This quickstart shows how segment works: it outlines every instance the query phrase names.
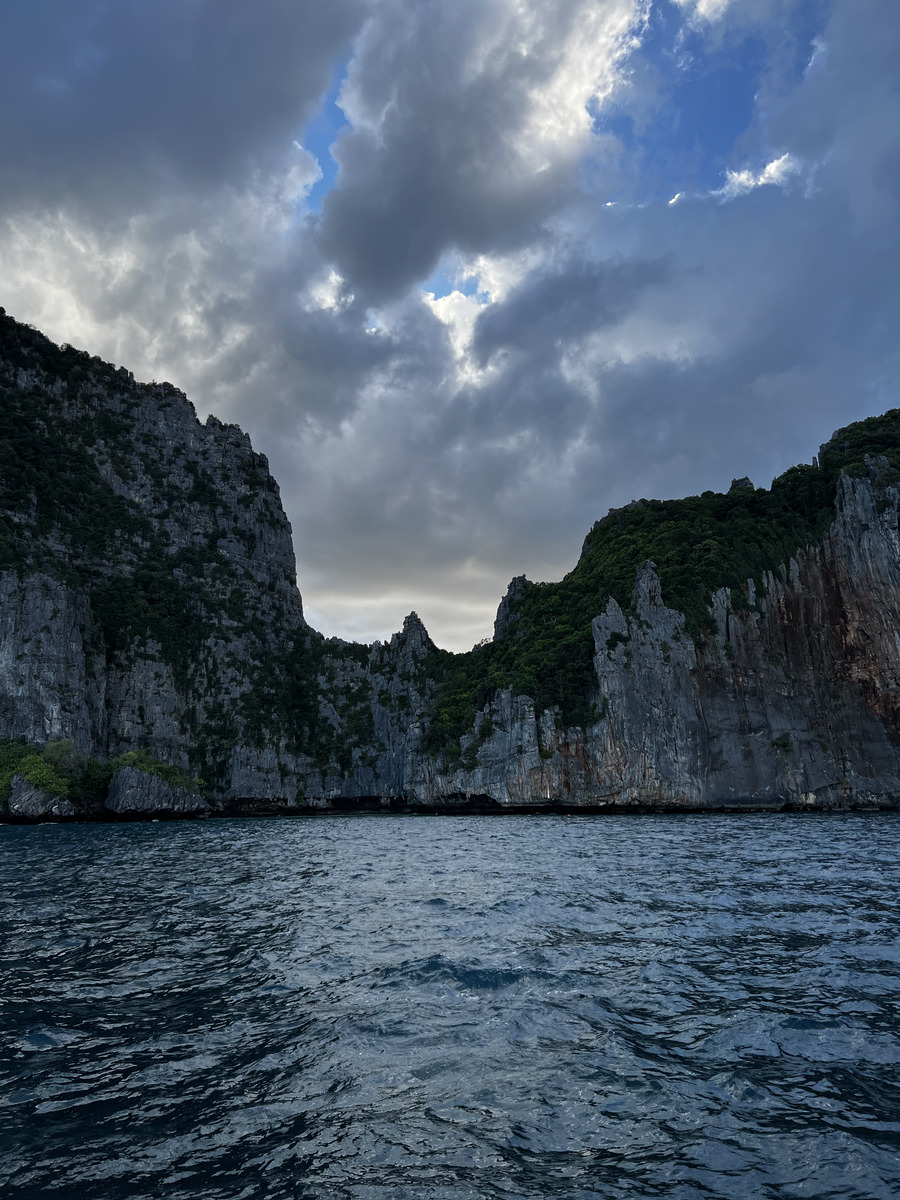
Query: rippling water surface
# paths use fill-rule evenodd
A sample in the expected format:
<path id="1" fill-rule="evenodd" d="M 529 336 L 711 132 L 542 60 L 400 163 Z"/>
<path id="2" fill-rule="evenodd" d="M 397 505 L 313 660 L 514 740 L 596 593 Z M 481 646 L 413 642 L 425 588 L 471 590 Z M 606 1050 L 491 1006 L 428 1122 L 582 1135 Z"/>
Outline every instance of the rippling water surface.
<path id="1" fill-rule="evenodd" d="M 0 1188 L 7 1200 L 56 1195 L 86 1200 L 149 1198 L 619 1198 L 897 1197 L 900 1193 L 900 934 L 897 916 L 900 817 L 873 815 L 718 817 L 350 817 L 268 821 L 0 828 Z"/>

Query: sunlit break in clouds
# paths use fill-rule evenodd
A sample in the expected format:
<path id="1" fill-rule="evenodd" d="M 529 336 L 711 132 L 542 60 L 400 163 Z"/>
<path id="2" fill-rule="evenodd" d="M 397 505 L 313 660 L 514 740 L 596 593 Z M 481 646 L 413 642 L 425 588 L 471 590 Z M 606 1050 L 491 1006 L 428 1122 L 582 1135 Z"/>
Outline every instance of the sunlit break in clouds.
<path id="1" fill-rule="evenodd" d="M 812 454 L 837 426 L 899 404 L 900 7 L 895 0 L 516 0 L 272 0 L 261 6 L 238 0 L 33 0 L 9 7 L 0 52 L 0 302 L 15 316 L 150 378 L 172 380 L 206 413 L 239 422 L 269 458 L 292 523 L 307 617 L 322 632 L 363 640 L 388 637 L 415 608 L 439 644 L 460 650 L 489 634 L 496 604 L 512 574 L 556 579 L 572 567 L 592 521 L 635 497 L 690 495 L 749 474 L 758 485 Z"/>

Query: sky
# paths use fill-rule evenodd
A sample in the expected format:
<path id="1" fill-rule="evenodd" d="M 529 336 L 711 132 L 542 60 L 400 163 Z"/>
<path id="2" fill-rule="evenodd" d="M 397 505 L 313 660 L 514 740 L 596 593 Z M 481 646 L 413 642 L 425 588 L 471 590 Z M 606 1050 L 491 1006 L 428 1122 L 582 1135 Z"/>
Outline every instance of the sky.
<path id="1" fill-rule="evenodd" d="M 592 522 L 634 498 L 692 495 L 748 474 L 758 486 L 813 454 L 839 425 L 900 405 L 900 3 L 890 0 L 328 0 L 9 0 L 0 47 L 0 305 L 48 334 L 186 391 L 199 412 L 239 423 L 268 457 L 292 525 L 306 618 L 324 633 L 364 641 L 388 638 L 414 608 L 440 646 L 464 650 L 491 633 L 495 609 L 512 575 L 555 580 L 572 568 Z"/>

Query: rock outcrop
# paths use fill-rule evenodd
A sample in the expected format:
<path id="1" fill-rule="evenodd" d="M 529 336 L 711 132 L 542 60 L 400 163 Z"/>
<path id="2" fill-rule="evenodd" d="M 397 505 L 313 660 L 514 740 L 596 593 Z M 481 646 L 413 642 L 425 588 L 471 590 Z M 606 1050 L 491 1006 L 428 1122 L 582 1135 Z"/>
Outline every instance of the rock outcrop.
<path id="1" fill-rule="evenodd" d="M 513 577 L 508 587 L 507 592 L 499 604 L 494 624 L 493 637 L 495 641 L 500 640 L 508 635 L 511 627 L 517 621 L 513 606 L 526 592 L 531 585 L 524 575 Z"/>
<path id="2" fill-rule="evenodd" d="M 118 816 L 190 816 L 207 815 L 210 809 L 203 796 L 181 787 L 172 787 L 159 777 L 132 767 L 124 767 L 115 772 L 110 782 L 105 808 Z"/>
<path id="3" fill-rule="evenodd" d="M 77 809 L 70 801 L 63 797 L 51 794 L 25 780 L 21 775 L 14 775 L 11 780 L 11 792 L 8 804 L 8 816 L 15 820 L 46 820 L 71 818 L 77 816 Z"/>
<path id="4" fill-rule="evenodd" d="M 543 588 L 516 577 L 498 609 L 493 642 L 457 657 L 437 649 L 414 612 L 389 643 L 364 646 L 323 638 L 306 625 L 296 584 L 291 532 L 265 460 L 237 427 L 198 420 L 188 400 L 168 384 L 139 385 L 127 373 L 51 342 L 0 314 L 0 437 L 6 466 L 0 476 L 0 740 L 21 738 L 37 747 L 62 737 L 101 761 L 136 750 L 205 780 L 207 798 L 129 766 L 114 774 L 107 796 L 80 807 L 13 779 L 10 819 L 65 818 L 105 811 L 120 817 L 381 807 L 621 808 L 880 807 L 900 802 L 900 413 L 890 413 L 862 436 L 854 425 L 839 433 L 789 485 L 781 509 L 747 479 L 736 480 L 726 497 L 693 498 L 692 521 L 705 503 L 727 503 L 751 541 L 758 522 L 771 562 L 741 583 L 727 554 L 706 546 L 702 570 L 731 580 L 677 606 L 663 569 L 618 548 L 600 574 L 586 574 L 599 541 L 630 521 L 626 550 L 650 528 L 660 502 L 640 501 L 614 512 L 590 534 L 570 585 L 553 603 L 582 605 L 584 625 L 549 634 L 552 606 L 534 623 Z M 538 695 L 551 667 L 560 693 L 577 692 L 575 707 Z M 578 644 L 575 656 L 552 658 L 552 636 Z"/>

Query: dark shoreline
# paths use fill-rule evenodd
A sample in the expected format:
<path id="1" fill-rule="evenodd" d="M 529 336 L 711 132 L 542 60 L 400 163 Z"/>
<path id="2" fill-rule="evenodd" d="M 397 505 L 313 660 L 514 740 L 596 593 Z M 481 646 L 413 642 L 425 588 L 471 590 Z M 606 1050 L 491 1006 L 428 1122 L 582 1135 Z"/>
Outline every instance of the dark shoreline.
<path id="1" fill-rule="evenodd" d="M 380 797 L 355 799 L 340 799 L 321 805 L 300 805 L 267 801 L 250 801 L 234 803 L 205 813 L 185 813 L 170 811 L 116 813 L 103 809 L 71 816 L 45 816 L 33 818 L 0 814 L 0 824 L 26 826 L 45 824 L 113 824 L 170 821 L 200 821 L 238 818 L 264 820 L 287 818 L 314 819 L 323 817 L 364 815 L 421 817 L 442 816 L 485 816 L 508 817 L 533 816 L 595 817 L 600 816 L 695 815 L 806 814 L 858 813 L 865 814 L 900 812 L 900 796 L 880 803 L 854 804 L 800 804 L 785 798 L 766 802 L 753 798 L 710 805 L 636 804 L 577 805 L 551 804 L 511 806 L 481 798 L 472 801 L 437 805 L 411 804 L 393 797 L 387 804 Z"/>

